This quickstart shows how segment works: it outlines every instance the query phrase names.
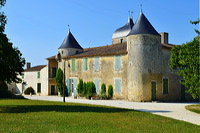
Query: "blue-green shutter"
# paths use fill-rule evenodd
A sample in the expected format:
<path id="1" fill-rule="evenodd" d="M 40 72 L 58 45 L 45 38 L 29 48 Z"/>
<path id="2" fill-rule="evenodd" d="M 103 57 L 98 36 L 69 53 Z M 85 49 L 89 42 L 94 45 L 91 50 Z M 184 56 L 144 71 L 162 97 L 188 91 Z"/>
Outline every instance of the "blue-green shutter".
<path id="1" fill-rule="evenodd" d="M 121 66 L 121 56 L 115 56 L 115 70 L 120 70 Z"/>
<path id="2" fill-rule="evenodd" d="M 168 80 L 169 79 L 165 78 L 163 80 L 163 94 L 168 94 Z"/>
<path id="3" fill-rule="evenodd" d="M 95 79 L 94 81 L 96 89 L 96 93 L 99 94 L 100 90 L 100 79 Z"/>
<path id="4" fill-rule="evenodd" d="M 88 70 L 88 58 L 84 58 L 83 61 L 83 68 L 85 71 Z"/>
<path id="5" fill-rule="evenodd" d="M 95 63 L 94 67 L 95 71 L 99 71 L 100 69 L 100 58 L 98 57 L 93 58 L 95 59 L 94 63 Z"/>
<path id="6" fill-rule="evenodd" d="M 75 65 L 75 59 L 72 59 L 72 71 L 73 73 L 76 69 L 76 65 L 75 67 L 76 63 Z"/>
<path id="7" fill-rule="evenodd" d="M 115 91 L 118 95 L 121 91 L 121 79 L 115 79 Z"/>
<path id="8" fill-rule="evenodd" d="M 74 96 L 76 96 L 77 91 L 76 93 L 77 89 L 77 80 L 75 79 L 73 79 L 73 82 L 74 86 L 73 84 L 74 88 Z"/>
<path id="9" fill-rule="evenodd" d="M 37 78 L 40 78 L 40 72 L 37 72 Z"/>
<path id="10" fill-rule="evenodd" d="M 70 79 L 67 79 L 67 84 L 68 96 L 70 96 L 71 83 Z"/>

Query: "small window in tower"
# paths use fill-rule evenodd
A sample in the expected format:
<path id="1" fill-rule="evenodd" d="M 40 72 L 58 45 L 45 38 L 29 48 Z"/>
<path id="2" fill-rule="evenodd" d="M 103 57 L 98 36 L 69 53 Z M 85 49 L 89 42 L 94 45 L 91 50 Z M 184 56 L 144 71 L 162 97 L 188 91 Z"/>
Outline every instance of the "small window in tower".
<path id="1" fill-rule="evenodd" d="M 63 50 L 62 53 L 63 55 Z"/>

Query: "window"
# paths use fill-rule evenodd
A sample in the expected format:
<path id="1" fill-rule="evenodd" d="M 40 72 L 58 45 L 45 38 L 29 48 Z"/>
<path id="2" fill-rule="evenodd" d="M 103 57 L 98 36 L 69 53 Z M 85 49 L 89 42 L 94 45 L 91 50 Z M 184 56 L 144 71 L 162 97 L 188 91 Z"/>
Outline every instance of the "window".
<path id="1" fill-rule="evenodd" d="M 52 78 L 56 77 L 56 73 L 57 69 L 54 67 L 52 67 Z"/>
<path id="2" fill-rule="evenodd" d="M 24 73 L 21 74 L 22 78 L 23 80 L 24 78 Z"/>
<path id="3" fill-rule="evenodd" d="M 120 70 L 121 66 L 121 56 L 115 56 L 115 70 Z"/>
<path id="4" fill-rule="evenodd" d="M 37 78 L 40 78 L 40 72 L 37 73 Z"/>
<path id="5" fill-rule="evenodd" d="M 95 79 L 94 81 L 96 89 L 96 93 L 99 94 L 100 92 L 100 79 Z"/>
<path id="6" fill-rule="evenodd" d="M 96 71 L 100 71 L 100 58 L 99 57 L 95 57 L 94 60 L 94 70 Z"/>
<path id="7" fill-rule="evenodd" d="M 168 94 L 168 79 L 167 78 L 163 78 L 163 94 Z"/>
<path id="8" fill-rule="evenodd" d="M 120 43 L 123 43 L 123 39 L 120 39 Z"/>
<path id="9" fill-rule="evenodd" d="M 41 93 L 41 83 L 37 83 L 37 93 Z"/>
<path id="10" fill-rule="evenodd" d="M 120 94 L 121 90 L 121 79 L 115 79 L 115 93 Z"/>
<path id="11" fill-rule="evenodd" d="M 72 68 L 71 69 L 73 73 L 76 69 L 76 65 L 75 67 L 76 63 L 75 65 L 75 59 L 72 59 Z"/>
<path id="12" fill-rule="evenodd" d="M 83 67 L 84 71 L 88 70 L 88 58 L 84 58 L 83 61 Z"/>

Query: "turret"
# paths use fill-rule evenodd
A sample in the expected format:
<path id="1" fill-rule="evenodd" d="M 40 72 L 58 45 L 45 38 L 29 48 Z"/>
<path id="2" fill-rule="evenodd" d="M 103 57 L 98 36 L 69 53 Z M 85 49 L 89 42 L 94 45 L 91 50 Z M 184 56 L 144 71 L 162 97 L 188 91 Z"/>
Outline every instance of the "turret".
<path id="1" fill-rule="evenodd" d="M 63 60 L 63 58 L 67 58 L 67 56 L 73 55 L 79 53 L 83 51 L 83 49 L 79 44 L 70 31 L 71 30 L 69 30 L 67 35 L 60 47 L 58 49 L 59 54 Z"/>
<path id="2" fill-rule="evenodd" d="M 126 42 L 126 37 L 129 33 L 134 25 L 134 24 L 132 19 L 129 15 L 127 24 L 122 27 L 118 28 L 113 34 L 112 39 L 112 44 L 116 44 Z"/>
<path id="3" fill-rule="evenodd" d="M 151 80 L 154 80 L 153 76 L 160 73 L 161 71 L 161 62 L 160 64 L 161 56 L 161 39 L 160 35 L 154 28 L 145 16 L 141 11 L 139 16 L 135 24 L 130 32 L 127 37 L 128 62 L 128 71 L 129 69 L 128 78 L 128 82 L 129 80 L 128 86 L 129 92 L 128 94 L 129 100 L 138 101 L 143 101 L 146 99 L 147 101 L 151 100 L 151 94 L 148 94 L 147 97 L 144 97 L 146 93 L 151 93 L 150 91 L 146 85 L 151 83 Z"/>

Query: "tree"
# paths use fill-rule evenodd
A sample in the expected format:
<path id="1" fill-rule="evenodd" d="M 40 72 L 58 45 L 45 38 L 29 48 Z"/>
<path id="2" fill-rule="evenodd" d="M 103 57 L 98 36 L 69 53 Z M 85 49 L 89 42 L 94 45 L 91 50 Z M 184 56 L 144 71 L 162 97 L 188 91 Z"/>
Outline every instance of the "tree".
<path id="1" fill-rule="evenodd" d="M 83 96 L 84 95 L 83 84 L 83 80 L 81 79 L 80 78 L 79 83 L 77 89 L 77 91 L 79 95 L 79 96 Z"/>
<path id="2" fill-rule="evenodd" d="M 58 90 L 62 96 L 63 94 L 63 70 L 62 72 L 61 68 L 59 68 L 56 73 L 56 75 L 55 79 Z"/>
<path id="3" fill-rule="evenodd" d="M 5 27 L 6 23 L 7 22 L 6 17 L 4 14 L 4 12 L 1 12 L 2 7 L 5 5 L 6 1 L 7 0 L 0 0 L 0 75 L 0 81 L 9 83 L 13 82 L 17 82 L 18 83 L 22 81 L 21 79 L 17 77 L 17 75 L 22 73 L 23 71 L 23 67 L 25 63 L 25 59 L 23 58 L 21 53 L 18 49 L 18 48 L 13 47 L 13 45 L 9 40 L 4 32 L 5 31 Z"/>
<path id="4" fill-rule="evenodd" d="M 185 87 L 190 88 L 186 91 L 191 94 L 194 99 L 196 99 L 200 98 L 200 81 L 199 70 L 200 64 L 199 59 L 200 61 L 199 52 L 199 43 L 200 37 L 199 35 L 196 37 L 191 41 L 184 44 L 175 46 L 172 48 L 170 62 L 170 67 L 173 69 L 178 68 L 178 74 L 182 76 L 183 76 L 184 81 L 181 82 Z M 199 23 L 199 19 L 198 21 L 195 21 L 195 23 Z"/>
<path id="5" fill-rule="evenodd" d="M 101 95 L 106 95 L 106 84 L 103 83 L 101 86 Z"/>

